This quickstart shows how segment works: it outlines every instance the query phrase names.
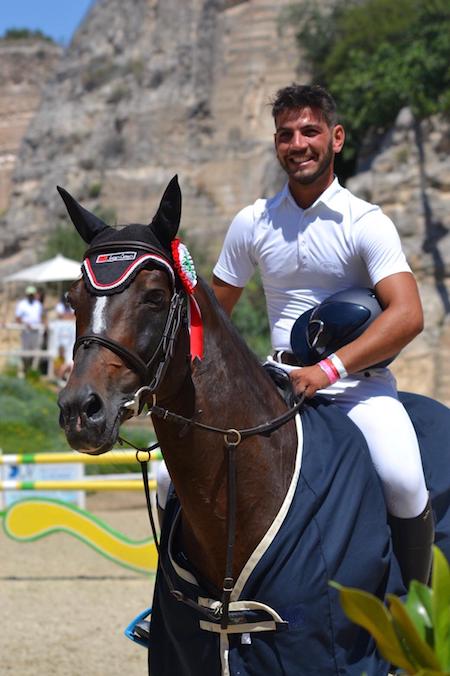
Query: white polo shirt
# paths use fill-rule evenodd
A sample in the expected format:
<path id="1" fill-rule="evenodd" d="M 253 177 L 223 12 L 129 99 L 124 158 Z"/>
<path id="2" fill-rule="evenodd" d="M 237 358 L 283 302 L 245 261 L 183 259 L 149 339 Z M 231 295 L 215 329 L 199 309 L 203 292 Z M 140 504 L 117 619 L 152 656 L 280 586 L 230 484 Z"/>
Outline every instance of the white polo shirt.
<path id="1" fill-rule="evenodd" d="M 16 318 L 21 320 L 25 324 L 33 328 L 38 328 L 42 321 L 43 309 L 42 304 L 38 299 L 33 299 L 31 303 L 28 298 L 24 298 L 17 303 L 15 313 Z"/>
<path id="2" fill-rule="evenodd" d="M 230 225 L 214 273 L 220 279 L 236 287 L 244 287 L 258 265 L 265 293 L 273 348 L 290 350 L 290 334 L 292 326 L 298 316 L 333 293 L 351 287 L 373 287 L 382 279 L 393 274 L 410 270 L 401 246 L 400 238 L 392 221 L 376 206 L 356 197 L 340 185 L 336 177 L 333 182 L 309 208 L 303 209 L 296 204 L 287 185 L 272 198 L 258 200 L 240 211 Z"/>

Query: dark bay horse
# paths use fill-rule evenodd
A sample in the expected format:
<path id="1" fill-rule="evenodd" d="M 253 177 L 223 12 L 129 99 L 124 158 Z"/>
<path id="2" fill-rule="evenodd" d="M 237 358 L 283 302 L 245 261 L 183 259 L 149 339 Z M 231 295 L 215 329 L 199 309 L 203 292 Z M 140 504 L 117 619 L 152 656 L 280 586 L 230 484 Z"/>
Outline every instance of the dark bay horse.
<path id="1" fill-rule="evenodd" d="M 176 237 L 181 216 L 181 195 L 176 177 L 168 185 L 152 223 L 112 229 L 76 202 L 65 190 L 59 188 L 72 221 L 89 247 L 82 267 L 83 277 L 71 287 L 69 296 L 76 313 L 77 329 L 73 372 L 59 399 L 61 424 L 72 447 L 95 455 L 108 451 L 117 440 L 121 423 L 147 403 L 174 487 L 168 501 L 161 536 L 159 564 L 153 606 L 149 663 L 152 676 L 234 675 L 311 676 L 388 674 L 388 666 L 379 656 L 369 635 L 344 618 L 336 592 L 327 584 L 330 579 L 383 596 L 403 592 L 397 562 L 393 556 L 382 491 L 361 433 L 341 412 L 318 398 L 302 408 L 301 415 L 293 416 L 273 382 L 243 342 L 203 281 L 196 279 L 192 259 Z M 437 533 L 448 550 L 449 492 L 439 480 L 434 496 L 439 504 Z M 227 467 L 231 448 L 235 459 L 235 536 L 230 568 L 230 486 L 234 480 Z M 447 409 L 436 404 L 439 413 L 425 414 L 427 424 L 442 435 L 449 422 Z M 224 571 L 229 570 L 226 615 L 224 611 Z"/>

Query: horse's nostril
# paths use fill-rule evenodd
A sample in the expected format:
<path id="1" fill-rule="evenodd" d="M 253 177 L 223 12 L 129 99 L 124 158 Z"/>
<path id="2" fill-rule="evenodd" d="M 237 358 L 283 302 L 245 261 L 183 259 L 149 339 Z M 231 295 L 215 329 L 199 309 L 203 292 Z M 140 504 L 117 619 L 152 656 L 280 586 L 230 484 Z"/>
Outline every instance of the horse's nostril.
<path id="1" fill-rule="evenodd" d="M 87 418 L 92 418 L 96 416 L 100 412 L 103 407 L 102 401 L 98 395 L 93 392 L 88 398 L 85 404 L 84 411 Z"/>

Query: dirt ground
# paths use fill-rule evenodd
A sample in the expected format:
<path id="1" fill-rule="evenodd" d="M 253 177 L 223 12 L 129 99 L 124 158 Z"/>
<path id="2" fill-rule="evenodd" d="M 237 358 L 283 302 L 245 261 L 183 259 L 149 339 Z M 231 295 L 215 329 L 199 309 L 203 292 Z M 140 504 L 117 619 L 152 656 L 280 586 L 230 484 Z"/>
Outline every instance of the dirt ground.
<path id="1" fill-rule="evenodd" d="M 111 562 L 77 539 L 65 533 L 52 534 L 35 542 L 18 543 L 8 538 L 0 526 L 0 604 L 1 618 L 0 641 L 0 671 L 1 675 L 28 676 L 124 676 L 147 676 L 147 651 L 125 637 L 124 629 L 137 614 L 152 604 L 153 577 L 146 577 Z M 140 539 L 150 536 L 148 519 L 144 504 L 144 496 L 140 493 L 99 493 L 87 498 L 87 508 L 109 525 L 131 538 Z"/>

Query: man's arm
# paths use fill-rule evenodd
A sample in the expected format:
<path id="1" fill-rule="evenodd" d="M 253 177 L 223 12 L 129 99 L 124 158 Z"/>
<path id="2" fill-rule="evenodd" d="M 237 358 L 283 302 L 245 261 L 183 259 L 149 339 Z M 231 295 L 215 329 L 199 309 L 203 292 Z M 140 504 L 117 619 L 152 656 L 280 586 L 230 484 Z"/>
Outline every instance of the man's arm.
<path id="1" fill-rule="evenodd" d="M 380 281 L 375 287 L 376 294 L 383 309 L 382 313 L 358 338 L 341 348 L 336 352 L 349 374 L 360 371 L 395 355 L 423 330 L 423 312 L 416 281 L 413 275 L 408 272 L 401 272 L 389 276 Z M 328 379 L 319 366 L 315 365 L 292 371 L 291 377 L 297 393 L 305 392 L 310 397 L 314 395 L 317 390 L 325 387 L 329 384 Z"/>
<path id="2" fill-rule="evenodd" d="M 227 314 L 230 317 L 234 307 L 238 301 L 242 293 L 243 289 L 242 287 L 236 287 L 225 282 L 213 275 L 212 284 L 212 288 L 219 303 Z"/>
<path id="3" fill-rule="evenodd" d="M 423 329 L 423 312 L 416 281 L 413 275 L 407 271 L 387 276 L 374 287 L 377 297 L 383 309 L 381 314 L 366 330 L 363 334 L 354 341 L 338 351 L 341 359 L 345 365 L 349 373 L 359 371 L 395 355 L 418 335 Z"/>

